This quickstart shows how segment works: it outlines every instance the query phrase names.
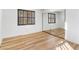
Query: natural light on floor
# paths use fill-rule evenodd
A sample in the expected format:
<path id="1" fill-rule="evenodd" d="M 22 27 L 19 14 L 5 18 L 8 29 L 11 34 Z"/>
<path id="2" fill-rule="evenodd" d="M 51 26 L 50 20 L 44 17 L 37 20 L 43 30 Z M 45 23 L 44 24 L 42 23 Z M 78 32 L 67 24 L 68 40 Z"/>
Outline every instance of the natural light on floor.
<path id="1" fill-rule="evenodd" d="M 68 42 L 65 42 L 61 43 L 57 46 L 59 47 L 56 47 L 56 50 L 73 50 L 73 49 L 69 44 Z"/>

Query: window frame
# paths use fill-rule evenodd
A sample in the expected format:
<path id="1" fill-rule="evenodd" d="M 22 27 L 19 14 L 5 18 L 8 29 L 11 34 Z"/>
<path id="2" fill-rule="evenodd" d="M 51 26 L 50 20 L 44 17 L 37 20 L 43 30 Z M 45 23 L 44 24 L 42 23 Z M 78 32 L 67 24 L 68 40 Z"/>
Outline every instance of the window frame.
<path id="1" fill-rule="evenodd" d="M 18 16 L 18 25 L 33 25 L 35 24 L 35 18 L 35 11 L 27 10 L 19 9 L 17 10 Z M 23 17 L 21 17 L 20 18 L 19 13 L 21 10 L 23 13 Z M 27 23 L 25 24 L 24 23 L 25 19 L 24 21 L 24 18 L 27 18 Z M 23 24 L 20 23 L 20 19 L 23 18 Z M 31 12 L 31 13 L 31 17 L 29 17 L 28 16 L 28 12 L 30 12 Z M 24 16 L 24 12 L 26 12 L 27 12 L 27 17 Z M 31 20 L 31 23 L 28 23 L 29 18 L 30 18 Z M 32 13 L 34 13 L 34 15 L 32 15 Z M 32 18 L 33 19 L 34 19 L 33 21 Z M 34 17 L 32 17 L 33 16 L 34 16 Z"/>
<path id="2" fill-rule="evenodd" d="M 56 14 L 52 13 L 48 13 L 48 21 L 49 24 L 56 23 Z M 49 18 L 50 20 L 51 18 L 49 16 L 50 15 L 54 15 L 54 19 L 53 17 L 52 20 L 55 22 L 50 22 Z"/>

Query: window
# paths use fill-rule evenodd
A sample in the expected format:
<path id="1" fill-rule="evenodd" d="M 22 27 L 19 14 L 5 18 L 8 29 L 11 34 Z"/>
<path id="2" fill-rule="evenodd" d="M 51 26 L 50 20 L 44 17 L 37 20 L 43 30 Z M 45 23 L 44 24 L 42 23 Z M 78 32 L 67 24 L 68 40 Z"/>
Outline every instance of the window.
<path id="1" fill-rule="evenodd" d="M 48 23 L 56 23 L 56 15 L 52 13 L 48 13 Z"/>
<path id="2" fill-rule="evenodd" d="M 35 11 L 31 11 L 27 10 L 18 9 L 18 25 L 31 25 L 35 24 Z"/>

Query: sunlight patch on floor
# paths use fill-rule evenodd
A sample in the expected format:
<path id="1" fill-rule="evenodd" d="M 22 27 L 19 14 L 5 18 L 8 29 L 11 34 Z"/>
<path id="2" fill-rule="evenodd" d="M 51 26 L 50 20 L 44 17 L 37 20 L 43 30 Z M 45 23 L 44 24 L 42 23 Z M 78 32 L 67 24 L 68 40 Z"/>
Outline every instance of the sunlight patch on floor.
<path id="1" fill-rule="evenodd" d="M 68 42 L 63 42 L 65 43 L 61 42 L 60 43 L 56 48 L 56 50 L 73 50 L 73 49 L 69 44 Z"/>

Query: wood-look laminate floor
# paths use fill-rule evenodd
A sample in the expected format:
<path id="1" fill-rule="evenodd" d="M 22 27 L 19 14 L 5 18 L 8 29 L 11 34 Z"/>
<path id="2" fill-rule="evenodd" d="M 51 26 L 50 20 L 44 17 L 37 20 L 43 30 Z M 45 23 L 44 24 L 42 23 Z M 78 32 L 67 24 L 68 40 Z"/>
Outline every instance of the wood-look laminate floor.
<path id="1" fill-rule="evenodd" d="M 64 39 L 65 35 L 65 30 L 61 28 L 56 28 L 58 29 L 48 30 L 44 31 L 54 36 Z"/>
<path id="2" fill-rule="evenodd" d="M 64 32 L 64 30 L 61 29 L 58 30 L 58 29 L 54 30 L 54 33 L 58 35 L 59 34 L 59 36 L 57 37 L 57 36 L 51 35 L 49 33 L 46 33 L 46 32 L 38 32 L 38 33 L 28 34 L 28 35 L 21 35 L 21 36 L 17 36 L 17 37 L 11 37 L 11 38 L 7 38 L 3 40 L 1 46 L 0 46 L 0 50 L 56 50 L 57 47 L 61 42 L 64 42 L 64 39 L 60 38 L 63 37 L 64 38 L 64 33 L 61 33 L 61 32 Z M 60 35 L 59 33 L 61 33 Z M 58 37 L 61 36 L 61 37 Z M 62 31 L 60 32 L 60 31 Z M 58 31 L 58 32 L 57 32 Z M 56 32 L 56 33 L 55 32 Z M 63 48 L 64 48 L 64 47 Z"/>

